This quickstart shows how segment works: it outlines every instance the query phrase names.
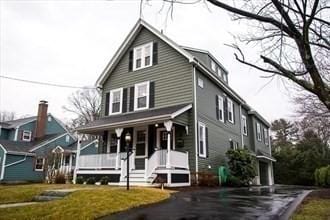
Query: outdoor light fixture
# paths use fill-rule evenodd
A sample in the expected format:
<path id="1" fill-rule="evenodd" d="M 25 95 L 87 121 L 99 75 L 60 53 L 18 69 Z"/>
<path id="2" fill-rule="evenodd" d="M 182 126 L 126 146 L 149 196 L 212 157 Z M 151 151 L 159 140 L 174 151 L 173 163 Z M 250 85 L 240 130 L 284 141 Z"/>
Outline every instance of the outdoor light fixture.
<path id="1" fill-rule="evenodd" d="M 127 158 L 126 156 L 127 164 L 127 180 L 126 189 L 129 190 L 129 154 L 131 149 L 130 148 L 130 143 L 132 139 L 132 138 L 130 133 L 126 133 L 125 138 L 126 146 Z"/>
<path id="2" fill-rule="evenodd" d="M 159 126 L 157 122 L 155 125 L 156 128 Z"/>

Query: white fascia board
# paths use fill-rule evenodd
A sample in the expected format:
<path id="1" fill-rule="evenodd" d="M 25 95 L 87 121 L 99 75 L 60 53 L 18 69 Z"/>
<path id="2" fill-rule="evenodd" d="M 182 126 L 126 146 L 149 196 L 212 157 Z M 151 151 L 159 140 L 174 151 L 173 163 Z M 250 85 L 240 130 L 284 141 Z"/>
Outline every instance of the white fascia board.
<path id="1" fill-rule="evenodd" d="M 134 39 L 138 33 L 141 28 L 144 27 L 148 30 L 154 34 L 159 38 L 165 42 L 184 56 L 190 61 L 188 62 L 193 62 L 194 58 L 193 56 L 178 45 L 175 42 L 168 38 L 156 29 L 146 22 L 141 19 L 134 25 L 134 26 L 130 32 L 116 52 L 113 57 L 107 65 L 100 76 L 97 80 L 95 86 L 98 87 L 102 87 L 102 85 L 109 76 L 112 70 L 119 61 L 123 54 L 125 52 L 129 45 Z"/>
<path id="2" fill-rule="evenodd" d="M 95 143 L 96 143 L 97 139 L 94 140 L 86 145 L 82 147 L 81 147 L 80 151 L 83 150 L 89 146 Z M 72 152 L 74 152 L 73 150 Z"/>
<path id="3" fill-rule="evenodd" d="M 65 124 L 60 120 L 58 119 L 50 113 L 47 115 L 50 116 L 66 131 L 68 135 L 70 135 L 72 139 L 76 141 L 78 139 L 73 135 L 72 135 L 70 131 L 66 128 Z"/>
<path id="4" fill-rule="evenodd" d="M 256 158 L 259 159 L 266 159 L 271 161 L 276 162 L 276 160 L 272 158 L 265 156 L 258 156 L 257 154 Z"/>
<path id="5" fill-rule="evenodd" d="M 186 106 L 175 112 L 171 114 L 171 118 L 173 119 L 178 116 L 192 108 L 192 104 L 190 104 Z"/>
<path id="6" fill-rule="evenodd" d="M 61 135 L 50 140 L 40 144 L 41 145 L 38 145 L 30 150 L 30 152 L 32 152 L 46 145 L 47 144 L 52 142 L 68 134 L 69 133 L 65 133 Z"/>

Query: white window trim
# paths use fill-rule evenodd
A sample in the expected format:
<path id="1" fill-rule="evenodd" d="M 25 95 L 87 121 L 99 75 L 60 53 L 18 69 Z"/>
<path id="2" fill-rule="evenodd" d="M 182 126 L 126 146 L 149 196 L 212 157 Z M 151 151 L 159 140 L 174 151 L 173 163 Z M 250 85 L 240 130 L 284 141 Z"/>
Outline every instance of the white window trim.
<path id="1" fill-rule="evenodd" d="M 257 140 L 260 141 L 261 141 L 261 127 L 260 123 L 257 122 L 256 126 L 257 128 Z"/>
<path id="2" fill-rule="evenodd" d="M 110 111 L 109 115 L 113 115 L 120 114 L 122 113 L 122 109 L 123 95 L 123 88 L 118 88 L 120 89 L 114 89 L 110 91 L 110 95 L 109 110 Z M 120 103 L 119 112 L 112 113 L 114 112 L 111 111 L 113 111 L 112 107 L 113 99 L 113 93 L 117 92 L 120 91 Z"/>
<path id="3" fill-rule="evenodd" d="M 148 82 L 144 82 L 136 84 L 135 83 L 134 90 L 134 111 L 140 110 L 149 109 L 149 105 L 150 91 L 150 81 L 146 81 Z M 147 89 L 146 105 L 146 107 L 144 107 L 138 108 L 138 88 L 139 86 L 143 86 L 145 85 L 147 86 L 146 91 Z"/>
<path id="4" fill-rule="evenodd" d="M 219 68 L 218 66 L 216 71 L 219 78 L 222 78 L 222 71 L 220 67 Z"/>
<path id="5" fill-rule="evenodd" d="M 268 139 L 269 134 L 268 133 L 268 129 L 265 128 L 263 129 L 264 133 L 264 141 L 265 145 L 268 145 L 268 143 L 269 139 L 268 141 L 269 137 Z"/>
<path id="6" fill-rule="evenodd" d="M 217 67 L 216 63 L 212 60 L 211 61 L 211 67 L 212 71 L 216 72 Z"/>
<path id="7" fill-rule="evenodd" d="M 204 123 L 200 122 L 198 122 L 198 153 L 199 157 L 207 158 L 206 157 L 206 127 Z M 201 140 L 200 135 L 200 127 L 204 128 L 203 129 L 203 135 L 204 133 L 203 137 L 202 142 L 203 140 L 203 152 L 205 153 L 201 154 L 201 150 L 200 141 Z"/>
<path id="8" fill-rule="evenodd" d="M 44 169 L 45 162 L 45 158 L 36 158 L 35 169 L 35 171 L 43 171 Z M 37 160 L 40 159 L 42 159 L 42 169 L 38 169 L 36 168 L 37 164 Z"/>
<path id="9" fill-rule="evenodd" d="M 32 133 L 31 131 L 27 130 L 23 130 L 22 136 L 22 140 L 24 141 L 28 141 L 27 142 L 31 141 Z M 28 136 L 29 134 L 29 138 L 27 139 L 24 138 L 24 133 L 29 133 Z"/>
<path id="10" fill-rule="evenodd" d="M 224 122 L 224 98 L 220 95 L 218 95 L 218 105 L 219 117 L 219 121 Z M 221 111 L 221 119 L 220 116 L 220 109 Z"/>
<path id="11" fill-rule="evenodd" d="M 232 100 L 228 98 L 227 99 L 227 117 L 229 122 L 233 124 L 234 124 L 234 104 Z M 229 105 L 231 108 L 232 118 L 230 121 L 229 115 L 230 111 L 229 110 Z"/>
<path id="12" fill-rule="evenodd" d="M 247 136 L 248 134 L 247 119 L 245 115 L 242 115 L 242 131 L 243 135 Z M 244 132 L 244 126 L 246 128 Z"/>
<path id="13" fill-rule="evenodd" d="M 200 88 L 204 88 L 204 83 L 203 79 L 202 79 L 198 77 L 198 85 Z"/>
<path id="14" fill-rule="evenodd" d="M 152 66 L 153 60 L 153 42 L 152 42 L 138 46 L 133 49 L 133 71 L 145 68 L 151 66 Z M 150 64 L 147 66 L 145 66 L 145 47 L 148 47 L 146 46 L 150 46 Z M 136 68 L 136 52 L 138 49 L 142 49 L 141 52 L 141 66 L 138 68 Z"/>
<path id="15" fill-rule="evenodd" d="M 70 142 L 70 137 L 71 136 L 67 135 L 65 137 L 65 142 L 68 143 Z"/>

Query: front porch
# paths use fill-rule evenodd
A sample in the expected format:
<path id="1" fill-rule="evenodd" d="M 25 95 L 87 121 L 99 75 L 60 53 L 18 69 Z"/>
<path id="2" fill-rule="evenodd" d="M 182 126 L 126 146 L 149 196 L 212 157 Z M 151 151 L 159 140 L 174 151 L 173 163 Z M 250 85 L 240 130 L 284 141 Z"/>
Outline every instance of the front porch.
<path id="1" fill-rule="evenodd" d="M 102 134 L 102 138 L 99 142 L 98 150 L 100 154 L 88 155 L 79 155 L 79 146 L 78 144 L 77 159 L 75 173 L 75 177 L 80 176 L 87 178 L 93 176 L 97 181 L 104 176 L 108 176 L 110 180 L 111 184 L 122 185 L 126 184 L 127 172 L 127 165 L 129 161 L 129 177 L 131 185 L 150 186 L 159 183 L 164 183 L 168 186 L 183 186 L 190 185 L 189 154 L 185 145 L 184 141 L 189 135 L 188 122 L 185 123 L 174 119 L 175 117 L 165 120 L 163 115 L 159 115 L 158 117 L 154 117 L 154 121 L 145 120 L 140 123 L 130 123 L 126 120 L 127 126 L 116 126 L 110 125 L 105 128 L 97 131 L 99 135 Z M 125 134 L 130 134 L 133 140 L 129 143 L 125 142 Z M 127 159 L 127 145 L 132 149 Z M 95 129 L 92 134 L 96 134 Z M 91 131 L 87 132 L 84 133 L 92 133 Z"/>

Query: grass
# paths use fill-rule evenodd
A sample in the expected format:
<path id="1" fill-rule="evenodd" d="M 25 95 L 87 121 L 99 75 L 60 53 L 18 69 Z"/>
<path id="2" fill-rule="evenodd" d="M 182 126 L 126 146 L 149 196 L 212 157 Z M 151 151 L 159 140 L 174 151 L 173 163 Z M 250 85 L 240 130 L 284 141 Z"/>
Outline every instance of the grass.
<path id="1" fill-rule="evenodd" d="M 330 218 L 330 191 L 329 189 L 327 190 L 320 190 L 313 192 L 306 198 L 304 200 L 292 218 L 294 220 L 329 220 Z"/>
<path id="2" fill-rule="evenodd" d="M 102 186 L 93 186 L 93 189 L 89 188 L 84 189 L 74 192 L 63 199 L 50 202 L 46 202 L 28 206 L 0 209 L 1 214 L 0 219 L 92 219 L 139 206 L 154 203 L 169 198 L 170 194 L 170 191 L 151 188 L 132 188 L 128 193 L 125 188 Z M 40 187 L 46 189 L 43 185 L 32 185 L 31 189 Z M 3 189 L 1 187 L 0 194 Z M 23 190 L 26 191 L 25 186 Z M 21 187 L 17 190 L 20 191 Z M 33 194 L 29 192 L 28 194 Z"/>

